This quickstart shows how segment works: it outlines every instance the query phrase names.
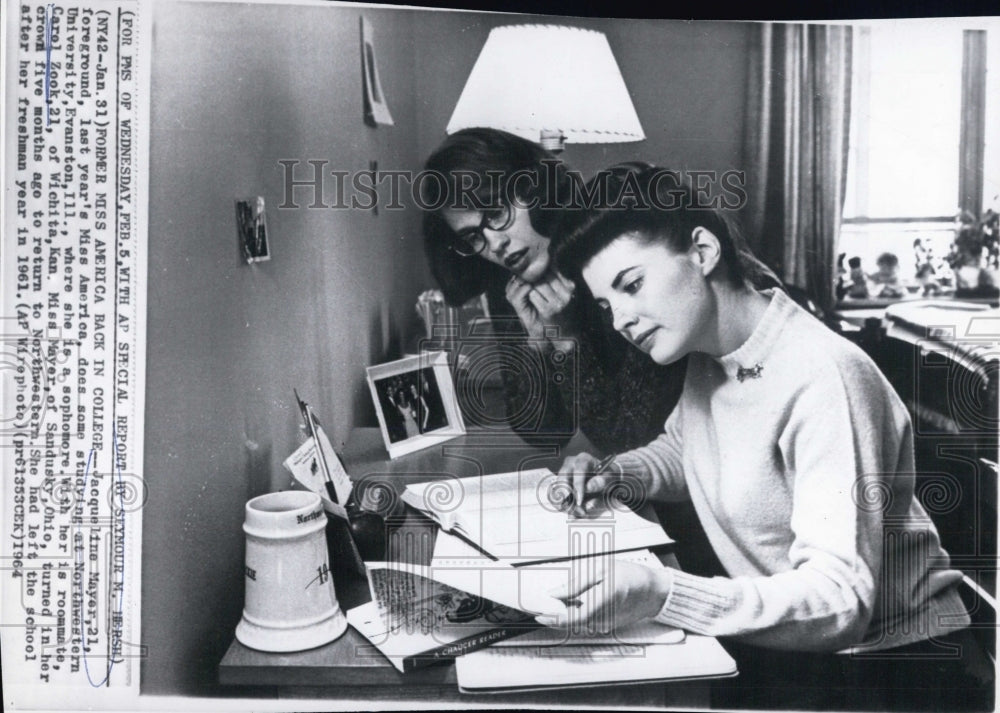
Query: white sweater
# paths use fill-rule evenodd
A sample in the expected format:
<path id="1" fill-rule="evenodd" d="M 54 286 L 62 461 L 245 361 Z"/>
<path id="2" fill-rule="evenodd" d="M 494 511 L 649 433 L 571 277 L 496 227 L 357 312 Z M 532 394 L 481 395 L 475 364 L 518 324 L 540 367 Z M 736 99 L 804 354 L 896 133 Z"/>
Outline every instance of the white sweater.
<path id="1" fill-rule="evenodd" d="M 703 578 L 676 571 L 659 620 L 700 634 L 741 636 L 747 642 L 775 648 L 820 651 L 883 649 L 916 641 L 969 625 L 969 620 L 954 585 L 961 577 L 940 545 L 936 529 L 914 495 L 913 434 L 907 410 L 876 366 L 860 349 L 830 330 L 777 290 L 752 336 L 736 351 L 717 359 L 699 353 L 691 356 L 681 399 L 657 441 L 616 458 L 625 471 L 642 477 L 653 499 L 691 498 L 714 549 L 730 577 Z M 745 372 L 761 365 L 756 377 Z"/>

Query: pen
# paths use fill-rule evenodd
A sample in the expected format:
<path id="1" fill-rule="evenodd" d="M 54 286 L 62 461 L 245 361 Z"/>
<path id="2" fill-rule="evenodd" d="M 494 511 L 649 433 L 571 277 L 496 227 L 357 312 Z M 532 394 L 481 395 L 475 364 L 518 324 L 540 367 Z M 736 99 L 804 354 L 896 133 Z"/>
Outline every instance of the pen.
<path id="1" fill-rule="evenodd" d="M 313 415 L 310 407 L 306 406 L 310 424 L 310 429 L 313 435 L 315 449 L 322 468 L 327 492 L 330 498 L 333 503 L 339 503 L 336 491 L 321 443 L 317 435 L 315 419 Z"/>
<path id="2" fill-rule="evenodd" d="M 335 488 L 324 453 L 319 440 L 316 429 L 316 423 L 310 407 L 298 396 L 297 391 L 293 389 L 296 399 L 303 414 L 309 434 L 313 439 L 318 461 L 323 472 L 326 490 L 328 495 L 333 503 L 339 503 Z"/>

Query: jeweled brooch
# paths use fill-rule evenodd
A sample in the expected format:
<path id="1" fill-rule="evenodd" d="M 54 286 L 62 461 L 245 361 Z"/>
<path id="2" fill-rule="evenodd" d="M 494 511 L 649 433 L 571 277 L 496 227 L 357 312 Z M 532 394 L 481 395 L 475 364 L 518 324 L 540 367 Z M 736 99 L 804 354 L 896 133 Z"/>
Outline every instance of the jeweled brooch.
<path id="1" fill-rule="evenodd" d="M 761 377 L 763 367 L 761 363 L 757 363 L 751 368 L 738 367 L 737 378 L 741 383 L 747 379 L 757 379 Z"/>

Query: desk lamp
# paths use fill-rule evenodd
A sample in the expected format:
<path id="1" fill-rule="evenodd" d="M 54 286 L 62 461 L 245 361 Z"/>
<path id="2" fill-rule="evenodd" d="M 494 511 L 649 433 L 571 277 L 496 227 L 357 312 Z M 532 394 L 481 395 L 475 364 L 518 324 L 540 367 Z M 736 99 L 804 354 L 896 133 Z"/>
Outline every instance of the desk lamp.
<path id="1" fill-rule="evenodd" d="M 448 134 L 467 128 L 480 127 L 500 129 L 539 143 L 548 150 L 558 154 L 566 143 L 610 143 L 640 141 L 645 137 L 625 83 L 604 33 L 574 27 L 547 25 L 511 25 L 493 28 L 471 72 L 446 129 Z"/>

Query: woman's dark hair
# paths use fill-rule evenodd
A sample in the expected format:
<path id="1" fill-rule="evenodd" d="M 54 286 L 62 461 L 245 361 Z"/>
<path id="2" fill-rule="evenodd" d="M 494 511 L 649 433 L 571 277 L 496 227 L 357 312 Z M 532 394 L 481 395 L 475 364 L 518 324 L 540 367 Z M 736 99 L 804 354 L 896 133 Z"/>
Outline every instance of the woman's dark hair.
<path id="1" fill-rule="evenodd" d="M 484 259 L 461 257 L 448 248 L 458 240 L 440 213 L 445 209 L 482 210 L 511 204 L 528 208 L 529 219 L 535 231 L 544 237 L 553 238 L 559 230 L 564 206 L 569 205 L 573 195 L 573 176 L 559 159 L 533 142 L 503 131 L 484 128 L 473 128 L 459 131 L 449 136 L 425 162 L 425 175 L 421 181 L 421 204 L 425 209 L 423 221 L 424 248 L 432 274 L 439 285 L 447 302 L 456 306 L 483 292 L 491 285 L 504 284 L 509 276 L 503 268 Z"/>
<path id="2" fill-rule="evenodd" d="M 600 171 L 586 186 L 587 195 L 595 197 L 589 209 L 568 212 L 563 237 L 552 246 L 556 264 L 565 276 L 579 285 L 583 284 L 582 269 L 605 247 L 623 234 L 634 234 L 639 241 L 650 243 L 660 241 L 676 252 L 685 252 L 690 248 L 694 229 L 702 227 L 712 232 L 720 241 L 724 277 L 736 285 L 747 284 L 757 289 L 783 286 L 777 276 L 751 252 L 734 221 L 717 207 L 702 207 L 703 197 L 678 172 L 644 163 L 631 162 Z"/>

